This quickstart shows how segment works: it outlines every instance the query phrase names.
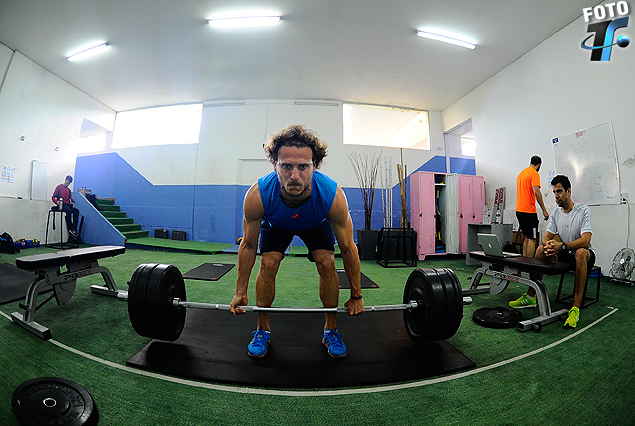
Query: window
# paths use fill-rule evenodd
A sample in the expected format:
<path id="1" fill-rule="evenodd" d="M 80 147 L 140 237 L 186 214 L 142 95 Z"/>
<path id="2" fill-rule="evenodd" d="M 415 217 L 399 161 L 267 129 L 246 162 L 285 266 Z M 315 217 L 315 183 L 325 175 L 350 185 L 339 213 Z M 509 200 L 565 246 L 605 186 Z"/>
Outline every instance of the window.
<path id="1" fill-rule="evenodd" d="M 463 156 L 466 156 L 475 157 L 476 144 L 475 140 L 471 137 L 461 136 L 461 152 Z"/>
<path id="2" fill-rule="evenodd" d="M 430 150 L 428 116 L 427 112 L 423 111 L 389 107 L 383 107 L 370 105 L 348 104 L 343 104 L 343 116 L 344 144 L 365 145 L 387 147 L 419 149 Z"/>
<path id="3" fill-rule="evenodd" d="M 101 134 L 84 137 L 80 137 L 76 146 L 76 152 L 79 154 L 104 151 L 106 147 L 106 132 Z"/>
<path id="4" fill-rule="evenodd" d="M 180 144 L 198 144 L 202 114 L 202 104 L 190 104 L 164 107 L 160 107 L 117 113 L 113 135 L 112 148 L 121 148 L 157 145 Z"/>

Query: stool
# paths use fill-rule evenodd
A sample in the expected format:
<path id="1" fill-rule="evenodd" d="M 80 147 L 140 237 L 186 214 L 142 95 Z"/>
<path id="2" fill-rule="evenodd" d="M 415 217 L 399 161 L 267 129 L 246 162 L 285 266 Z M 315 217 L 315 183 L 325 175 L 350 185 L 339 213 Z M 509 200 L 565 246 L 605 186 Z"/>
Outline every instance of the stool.
<path id="1" fill-rule="evenodd" d="M 59 210 L 57 206 L 54 206 L 49 210 L 48 215 L 45 238 L 45 247 L 58 248 L 62 249 L 69 248 L 79 248 L 79 241 L 71 242 L 66 242 L 63 233 L 64 223 L 63 221 L 66 213 L 60 210 Z M 55 230 L 55 213 L 60 213 L 59 221 L 60 237 L 60 243 L 48 243 L 49 227 L 50 221 L 53 216 L 53 230 Z"/>
<path id="2" fill-rule="evenodd" d="M 580 308 L 584 308 L 599 301 L 600 290 L 601 266 L 594 265 L 590 271 L 588 271 L 584 288 L 582 302 Z M 559 287 L 556 297 L 556 301 L 562 303 L 569 303 L 565 301 L 570 299 L 573 300 L 574 295 L 573 293 L 567 296 L 562 296 L 561 298 L 561 293 L 566 272 L 561 275 Z M 589 276 L 596 271 L 597 273 L 596 290 L 595 297 L 587 296 L 587 292 L 589 281 Z M 568 272 L 574 272 L 573 270 Z"/>

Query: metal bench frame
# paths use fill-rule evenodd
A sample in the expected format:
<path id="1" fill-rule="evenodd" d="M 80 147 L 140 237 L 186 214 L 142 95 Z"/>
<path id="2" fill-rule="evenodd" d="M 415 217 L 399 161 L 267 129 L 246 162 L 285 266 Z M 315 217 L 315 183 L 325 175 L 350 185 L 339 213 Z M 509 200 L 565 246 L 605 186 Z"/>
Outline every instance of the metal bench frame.
<path id="1" fill-rule="evenodd" d="M 546 286 L 541 280 L 531 278 L 531 274 L 536 273 L 547 275 L 561 275 L 569 270 L 569 264 L 561 262 L 553 262 L 540 259 L 523 257 L 499 258 L 487 255 L 481 251 L 470 252 L 470 256 L 482 262 L 482 266 L 476 270 L 471 278 L 469 289 L 463 289 L 463 295 L 479 294 L 489 292 L 494 295 L 498 294 L 506 289 L 510 281 L 525 285 L 535 289 L 539 313 L 537 317 L 519 322 L 518 331 L 526 331 L 531 330 L 540 331 L 543 325 L 566 319 L 568 313 L 567 309 L 552 311 Z M 489 284 L 479 284 L 484 275 L 491 277 Z"/>
<path id="2" fill-rule="evenodd" d="M 29 256 L 16 259 L 16 266 L 21 269 L 33 271 L 37 275 L 28 288 L 25 303 L 19 305 L 25 313 L 13 312 L 11 315 L 14 322 L 42 339 L 47 340 L 51 338 L 51 330 L 35 321 L 35 312 L 55 297 L 58 306 L 65 306 L 71 298 L 75 289 L 78 278 L 100 273 L 105 281 L 105 286 L 91 285 L 91 292 L 116 297 L 120 292 L 109 269 L 99 265 L 98 260 L 103 258 L 116 256 L 125 252 L 125 247 L 115 246 L 98 246 L 93 247 L 69 250 L 51 253 Z M 40 292 L 44 291 L 48 286 L 52 288 L 53 294 L 39 304 L 37 303 Z M 63 266 L 67 266 L 65 270 L 61 270 Z"/>

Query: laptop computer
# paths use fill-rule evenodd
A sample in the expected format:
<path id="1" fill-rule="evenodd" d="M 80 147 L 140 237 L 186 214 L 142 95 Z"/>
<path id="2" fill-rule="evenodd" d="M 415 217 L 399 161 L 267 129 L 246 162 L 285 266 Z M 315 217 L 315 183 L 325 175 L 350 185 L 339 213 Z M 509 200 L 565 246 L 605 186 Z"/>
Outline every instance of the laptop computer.
<path id="1" fill-rule="evenodd" d="M 478 242 L 482 247 L 485 254 L 495 257 L 519 257 L 523 255 L 517 253 L 503 252 L 500 243 L 496 234 L 490 234 L 478 233 Z"/>

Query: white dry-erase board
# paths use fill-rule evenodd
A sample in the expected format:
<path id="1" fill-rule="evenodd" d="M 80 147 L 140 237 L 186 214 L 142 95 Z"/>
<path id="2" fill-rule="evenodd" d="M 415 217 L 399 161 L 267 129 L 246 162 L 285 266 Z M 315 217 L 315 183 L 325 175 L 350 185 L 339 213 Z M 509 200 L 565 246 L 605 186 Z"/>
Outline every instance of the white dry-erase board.
<path id="1" fill-rule="evenodd" d="M 48 163 L 40 161 L 34 160 L 32 162 L 31 197 L 30 195 L 31 200 L 47 200 L 49 197 L 47 191 L 47 173 Z"/>
<path id="2" fill-rule="evenodd" d="M 555 170 L 557 175 L 567 175 L 571 183 L 572 201 L 590 205 L 619 204 L 620 187 L 617 158 L 612 124 L 610 122 L 566 135 L 552 140 L 552 144 L 555 162 Z"/>

